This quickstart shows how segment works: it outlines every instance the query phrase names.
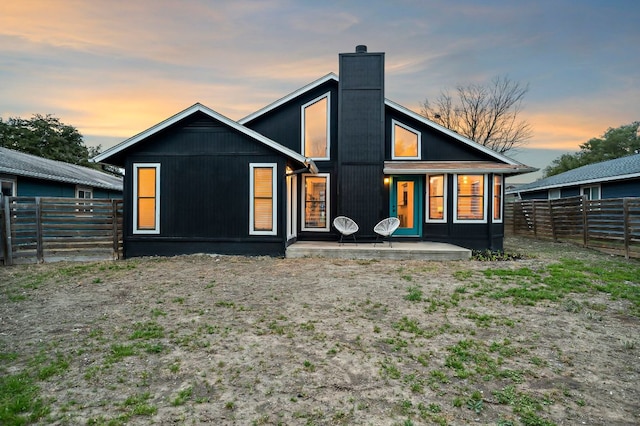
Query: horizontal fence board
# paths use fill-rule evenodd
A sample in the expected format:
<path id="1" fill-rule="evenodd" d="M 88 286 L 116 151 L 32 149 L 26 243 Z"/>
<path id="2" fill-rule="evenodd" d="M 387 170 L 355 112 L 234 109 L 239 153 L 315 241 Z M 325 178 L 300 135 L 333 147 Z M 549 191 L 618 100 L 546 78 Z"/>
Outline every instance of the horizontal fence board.
<path id="1" fill-rule="evenodd" d="M 122 238 L 123 210 L 122 200 L 99 199 L 84 199 L 53 197 L 6 197 L 2 207 L 3 223 L 0 253 L 5 264 L 10 264 L 13 258 L 25 259 L 30 257 L 37 261 L 43 261 L 52 256 L 58 257 L 58 253 L 65 253 L 66 258 L 74 253 L 83 258 L 98 252 L 111 253 L 114 258 L 121 256 L 123 244 Z M 3 229 L 8 226 L 8 230 Z"/>
<path id="2" fill-rule="evenodd" d="M 606 252 L 631 257 L 640 257 L 640 198 L 626 198 L 595 200 L 588 200 L 584 197 L 573 197 L 551 200 L 527 200 L 517 201 L 504 208 L 510 215 L 505 222 L 505 232 L 510 231 L 517 235 L 575 243 Z"/>

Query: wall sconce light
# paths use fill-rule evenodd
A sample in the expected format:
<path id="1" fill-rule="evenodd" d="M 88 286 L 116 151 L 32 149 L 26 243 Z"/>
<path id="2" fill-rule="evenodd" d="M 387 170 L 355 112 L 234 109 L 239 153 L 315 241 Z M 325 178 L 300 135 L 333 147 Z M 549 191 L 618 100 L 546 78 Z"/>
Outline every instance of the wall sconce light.
<path id="1" fill-rule="evenodd" d="M 388 177 L 384 177 L 384 181 L 383 179 L 385 185 L 388 185 L 390 181 L 390 178 Z"/>

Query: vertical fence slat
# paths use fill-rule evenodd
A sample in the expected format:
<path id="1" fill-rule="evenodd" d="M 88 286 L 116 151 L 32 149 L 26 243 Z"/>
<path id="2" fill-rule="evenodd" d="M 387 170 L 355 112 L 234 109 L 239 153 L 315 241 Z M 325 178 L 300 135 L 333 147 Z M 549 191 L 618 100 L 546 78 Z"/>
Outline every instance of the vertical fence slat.
<path id="1" fill-rule="evenodd" d="M 4 226 L 5 238 L 3 239 L 4 249 L 5 265 L 13 265 L 12 252 L 12 246 L 11 231 L 10 220 L 11 218 L 9 204 L 11 197 L 4 197 L 4 207 L 3 205 L 4 213 Z"/>
<path id="2" fill-rule="evenodd" d="M 623 202 L 623 217 L 624 239 L 624 245 L 625 257 L 628 259 L 630 256 L 630 227 L 631 227 L 629 219 L 630 214 L 629 213 L 629 199 L 624 197 Z"/>
<path id="3" fill-rule="evenodd" d="M 43 263 L 44 261 L 43 233 L 42 224 L 42 201 L 40 197 L 35 197 L 35 214 L 36 248 L 36 255 L 38 263 Z"/>

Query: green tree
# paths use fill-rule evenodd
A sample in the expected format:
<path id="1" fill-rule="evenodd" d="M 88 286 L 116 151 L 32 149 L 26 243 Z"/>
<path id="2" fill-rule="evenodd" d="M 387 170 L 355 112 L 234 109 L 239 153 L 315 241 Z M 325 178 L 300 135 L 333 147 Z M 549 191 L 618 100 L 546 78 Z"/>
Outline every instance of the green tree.
<path id="1" fill-rule="evenodd" d="M 16 118 L 10 118 L 6 121 L 0 120 L 0 146 L 50 159 L 91 167 L 96 167 L 94 163 L 89 163 L 89 154 L 96 151 L 100 148 L 89 150 L 85 145 L 82 136 L 75 127 L 62 123 L 60 119 L 49 114 L 45 115 L 35 114 L 30 119 Z"/>
<path id="2" fill-rule="evenodd" d="M 544 171 L 544 177 L 551 176 L 589 164 L 596 163 L 621 157 L 640 152 L 640 121 L 636 121 L 630 124 L 624 125 L 617 128 L 610 128 L 599 138 L 593 138 L 586 142 L 580 145 L 581 150 L 573 154 L 565 154 L 553 161 Z"/>
<path id="3" fill-rule="evenodd" d="M 505 76 L 493 77 L 490 83 L 484 84 L 457 85 L 455 98 L 447 91 L 443 91 L 432 103 L 428 98 L 422 103 L 421 114 L 427 118 L 435 122 L 499 153 L 503 153 L 525 144 L 532 134 L 531 127 L 526 121 L 519 118 L 525 94 L 528 92 L 528 86 L 512 80 Z"/>

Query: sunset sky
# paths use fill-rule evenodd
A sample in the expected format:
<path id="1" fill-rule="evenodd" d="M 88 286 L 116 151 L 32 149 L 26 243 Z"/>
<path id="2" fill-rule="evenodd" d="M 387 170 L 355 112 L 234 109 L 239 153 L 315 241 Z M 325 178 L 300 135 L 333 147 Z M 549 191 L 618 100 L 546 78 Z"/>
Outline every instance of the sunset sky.
<path id="1" fill-rule="evenodd" d="M 578 151 L 580 144 L 610 128 L 640 120 L 640 3 L 636 0 L 508 0 L 320 1 L 274 0 L 254 1 L 190 0 L 0 0 L 0 117 L 30 117 L 34 114 L 52 114 L 81 131 L 87 144 L 107 148 L 144 130 L 199 101 L 235 121 L 330 72 L 338 73 L 338 52 L 353 52 L 357 44 L 366 44 L 370 52 L 386 52 L 386 97 L 418 112 L 424 98 L 434 98 L 444 89 L 454 89 L 457 84 L 483 83 L 500 74 L 530 86 L 521 116 L 532 124 L 534 134 L 526 149 L 508 155 L 529 165 L 543 168 L 562 153 Z M 519 181 L 531 181 L 540 175 L 523 175 Z"/>

